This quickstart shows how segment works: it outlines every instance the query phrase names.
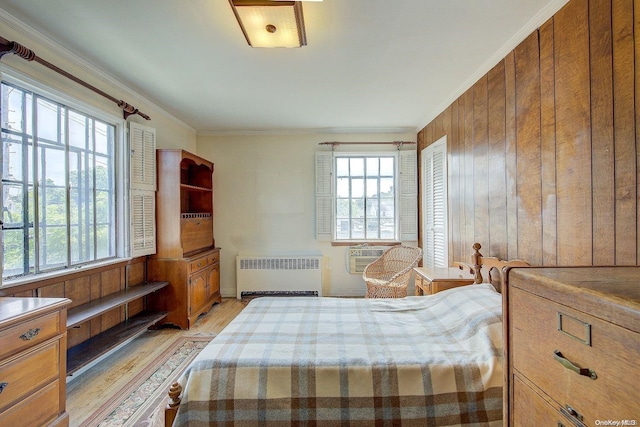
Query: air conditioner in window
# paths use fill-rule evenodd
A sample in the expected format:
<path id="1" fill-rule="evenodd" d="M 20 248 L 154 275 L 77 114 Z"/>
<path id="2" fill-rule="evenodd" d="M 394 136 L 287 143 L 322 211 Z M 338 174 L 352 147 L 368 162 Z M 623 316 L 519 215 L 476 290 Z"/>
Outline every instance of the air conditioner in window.
<path id="1" fill-rule="evenodd" d="M 375 260 L 383 254 L 387 247 L 365 246 L 354 246 L 348 248 L 347 266 L 349 274 L 362 274 L 366 266 Z"/>

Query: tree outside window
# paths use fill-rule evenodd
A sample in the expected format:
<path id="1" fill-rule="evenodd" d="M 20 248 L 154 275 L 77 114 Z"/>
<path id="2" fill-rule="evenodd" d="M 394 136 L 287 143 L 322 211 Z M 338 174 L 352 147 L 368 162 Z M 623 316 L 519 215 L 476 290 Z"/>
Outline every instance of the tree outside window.
<path id="1" fill-rule="evenodd" d="M 115 126 L 16 86 L 3 82 L 1 87 L 2 165 L 2 210 L 3 280 L 67 268 L 116 257 L 116 241 Z"/>

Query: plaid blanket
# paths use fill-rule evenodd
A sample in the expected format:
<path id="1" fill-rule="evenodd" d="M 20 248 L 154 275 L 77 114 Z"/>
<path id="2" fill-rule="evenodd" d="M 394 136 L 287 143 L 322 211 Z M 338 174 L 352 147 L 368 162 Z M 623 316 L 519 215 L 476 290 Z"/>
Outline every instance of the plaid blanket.
<path id="1" fill-rule="evenodd" d="M 501 297 L 489 284 L 465 286 L 425 297 L 409 297 L 401 299 L 296 298 L 256 298 L 202 351 L 179 380 L 184 388 L 183 398 L 174 426 L 288 426 L 292 425 L 409 426 L 502 425 L 502 354 Z"/>

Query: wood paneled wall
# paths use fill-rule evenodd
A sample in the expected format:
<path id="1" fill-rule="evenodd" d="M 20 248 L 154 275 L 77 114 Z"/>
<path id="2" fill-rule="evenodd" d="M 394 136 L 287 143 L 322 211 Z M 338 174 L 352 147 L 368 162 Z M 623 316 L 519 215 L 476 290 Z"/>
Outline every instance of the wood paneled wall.
<path id="1" fill-rule="evenodd" d="M 56 278 L 45 279 L 10 288 L 0 289 L 0 296 L 68 298 L 72 301 L 69 308 L 93 301 L 99 298 L 146 281 L 146 257 L 140 257 L 112 265 L 76 271 Z M 139 298 L 122 307 L 118 307 L 104 314 L 85 322 L 78 326 L 68 331 L 67 346 L 69 348 L 81 343 L 122 322 L 144 310 L 144 298 Z"/>
<path id="2" fill-rule="evenodd" d="M 481 242 L 483 255 L 513 259 L 520 258 L 537 265 L 638 265 L 640 260 L 640 217 L 638 184 L 640 180 L 640 0 L 572 0 L 525 40 L 418 134 L 419 151 L 446 134 L 448 155 L 449 260 L 469 260 L 473 242 Z"/>

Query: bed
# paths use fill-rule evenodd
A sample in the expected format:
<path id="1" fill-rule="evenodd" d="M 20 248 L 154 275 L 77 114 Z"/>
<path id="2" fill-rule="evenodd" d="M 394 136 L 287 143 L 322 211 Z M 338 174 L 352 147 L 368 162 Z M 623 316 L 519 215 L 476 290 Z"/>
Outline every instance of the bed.
<path id="1" fill-rule="evenodd" d="M 491 284 L 475 284 L 437 293 L 433 295 L 398 299 L 370 299 L 291 297 L 266 297 L 254 299 L 198 356 L 178 381 L 168 418 L 175 416 L 174 427 L 219 425 L 256 426 L 310 425 L 391 426 L 502 425 L 502 297 Z"/>

